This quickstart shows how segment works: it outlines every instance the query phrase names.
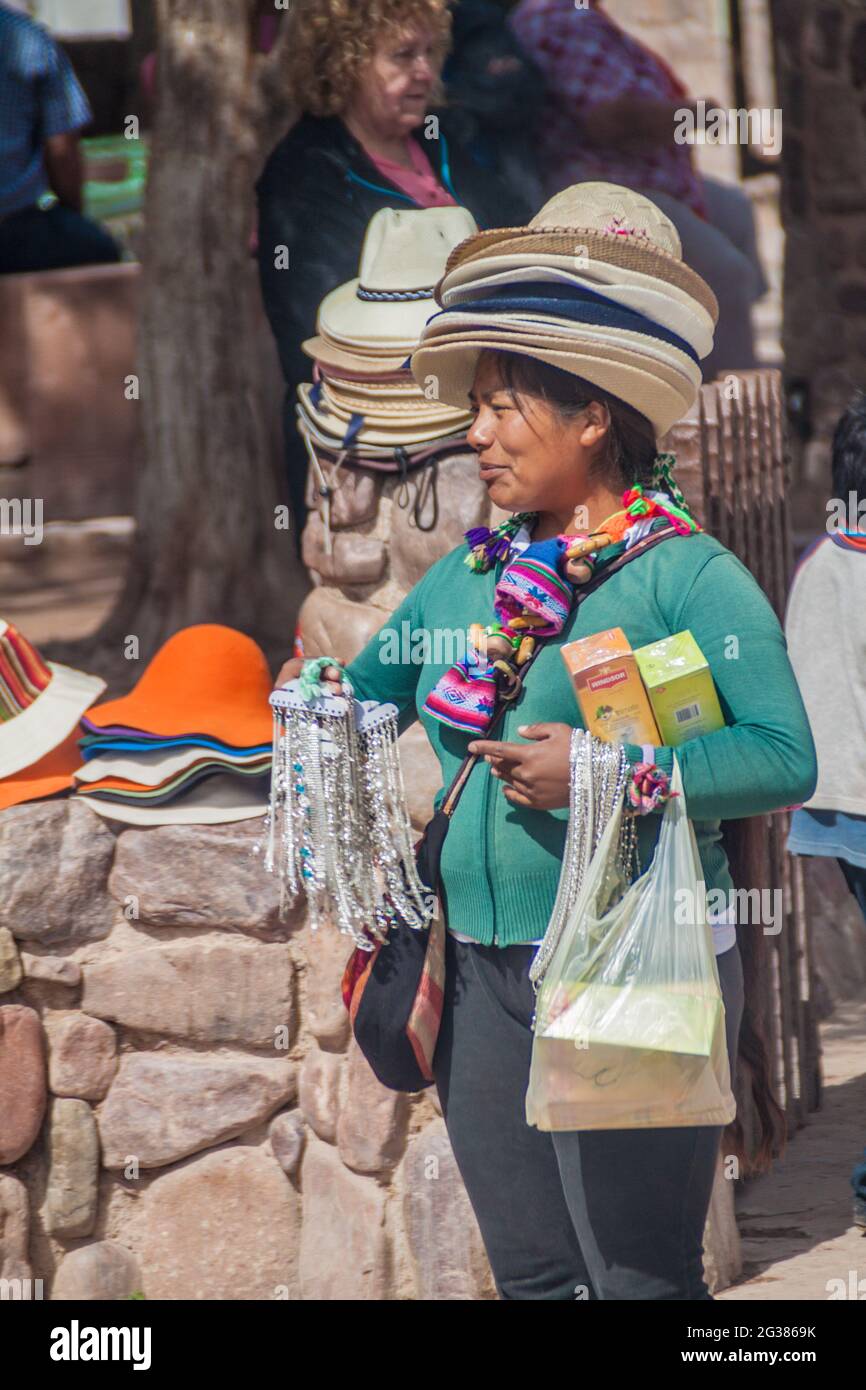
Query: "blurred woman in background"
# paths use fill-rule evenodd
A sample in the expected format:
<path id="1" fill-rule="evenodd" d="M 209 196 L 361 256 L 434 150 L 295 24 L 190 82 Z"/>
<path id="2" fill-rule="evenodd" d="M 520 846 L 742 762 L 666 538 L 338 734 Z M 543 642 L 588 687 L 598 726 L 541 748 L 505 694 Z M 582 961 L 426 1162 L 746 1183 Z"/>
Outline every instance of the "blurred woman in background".
<path id="1" fill-rule="evenodd" d="M 314 333 L 317 307 L 328 291 L 356 276 L 362 243 L 370 218 L 383 207 L 466 206 L 480 226 L 523 224 L 534 209 L 477 162 L 451 133 L 446 113 L 435 110 L 442 97 L 440 74 L 450 43 L 451 17 L 448 0 L 309 0 L 301 14 L 290 16 L 295 28 L 289 50 L 289 77 L 301 117 L 271 153 L 257 185 L 259 213 L 258 259 L 264 304 L 277 344 L 286 384 L 284 427 L 289 485 L 298 539 L 303 528 L 306 457 L 294 426 L 295 391 L 310 371 L 300 343 Z"/>

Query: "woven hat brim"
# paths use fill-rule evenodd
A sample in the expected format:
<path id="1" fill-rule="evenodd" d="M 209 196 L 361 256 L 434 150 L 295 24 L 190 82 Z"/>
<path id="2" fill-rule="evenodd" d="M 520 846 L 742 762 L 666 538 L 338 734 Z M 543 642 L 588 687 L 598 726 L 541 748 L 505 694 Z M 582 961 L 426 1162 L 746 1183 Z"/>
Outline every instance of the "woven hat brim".
<path id="1" fill-rule="evenodd" d="M 389 465 L 389 472 L 394 465 L 394 448 L 403 448 L 411 460 L 417 457 L 429 457 L 450 451 L 461 452 L 466 448 L 466 428 L 460 431 L 444 435 L 432 441 L 405 442 L 400 445 L 359 445 L 356 441 L 348 452 L 351 457 L 362 463 L 369 463 L 372 468 L 382 464 Z M 298 406 L 296 410 L 298 430 L 318 452 L 337 459 L 345 452 L 340 444 L 331 435 L 322 433 Z"/>
<path id="2" fill-rule="evenodd" d="M 310 398 L 313 388 L 305 382 L 299 389 L 299 398 L 304 408 L 318 420 L 326 425 L 329 417 L 336 417 L 348 423 L 353 415 L 363 414 L 368 428 L 370 421 L 380 422 L 380 428 L 397 432 L 406 424 L 411 428 L 433 428 L 439 424 L 448 428 L 454 422 L 461 423 L 464 411 L 437 400 L 424 400 L 423 408 L 402 412 L 386 423 L 385 415 L 374 408 L 363 411 L 355 411 L 341 401 L 333 402 L 322 397 L 317 404 L 312 404 Z"/>
<path id="3" fill-rule="evenodd" d="M 532 253 L 570 255 L 578 270 L 577 256 L 584 252 L 592 259 L 598 259 L 627 269 L 631 269 L 675 285 L 697 300 L 717 323 L 719 312 L 718 302 L 710 286 L 684 262 L 645 239 L 603 232 L 593 228 L 561 228 L 537 229 L 525 228 L 493 229 L 468 239 L 453 251 L 446 265 L 444 280 L 455 269 L 475 259 L 496 255 Z"/>
<path id="4" fill-rule="evenodd" d="M 650 421 L 657 438 L 666 433 L 693 405 L 699 388 L 679 373 L 675 373 L 675 381 L 657 372 L 657 364 L 650 364 L 644 355 L 618 347 L 595 344 L 578 353 L 566 351 L 554 339 L 544 343 L 525 345 L 474 336 L 470 341 L 422 345 L 413 357 L 413 371 L 419 380 L 432 377 L 438 378 L 440 397 L 456 404 L 467 400 L 474 381 L 480 354 L 484 349 L 513 351 L 560 368 L 585 380 L 631 405 Z"/>
<path id="5" fill-rule="evenodd" d="M 630 285 L 662 291 L 687 307 L 696 306 L 706 315 L 709 323 L 714 323 L 706 307 L 695 300 L 693 296 L 668 280 L 660 287 L 659 277 L 616 264 L 609 260 L 590 257 L 581 261 L 579 270 L 572 254 L 545 253 L 525 250 L 506 254 L 493 254 L 467 261 L 442 278 L 437 287 L 437 303 L 447 291 L 469 284 L 487 281 L 493 276 L 510 271 L 560 270 L 573 275 L 587 278 L 603 293 L 609 284 Z"/>
<path id="6" fill-rule="evenodd" d="M 61 664 L 47 662 L 53 673 L 49 683 L 30 705 L 0 726 L 0 778 L 11 776 L 35 764 L 60 745 L 76 727 L 81 717 L 105 691 L 106 683 L 100 678 Z"/>
<path id="7" fill-rule="evenodd" d="M 447 405 L 428 400 L 420 394 L 415 403 L 374 403 L 363 398 L 353 398 L 334 393 L 321 396 L 326 411 L 348 422 L 356 415 L 362 414 L 368 426 L 399 429 L 406 424 L 412 427 L 440 423 L 446 426 L 455 419 L 455 409 Z"/>
<path id="8" fill-rule="evenodd" d="M 374 377 L 378 375 L 395 374 L 404 370 L 406 361 L 417 341 L 407 351 L 377 356 L 347 350 L 336 346 L 320 335 L 302 342 L 302 349 L 307 356 L 321 363 L 324 367 L 353 372 Z"/>
<path id="9" fill-rule="evenodd" d="M 671 382 L 683 379 L 698 389 L 702 380 L 701 368 L 692 359 L 677 349 L 640 333 L 594 325 L 569 326 L 567 330 L 555 331 L 547 320 L 527 321 L 522 319 L 512 324 L 503 317 L 486 316 L 483 324 L 471 321 L 448 332 L 434 333 L 432 324 L 418 348 L 450 343 L 468 345 L 477 340 L 495 340 L 501 348 L 530 355 L 535 345 L 567 352 L 577 359 L 581 354 L 601 349 L 605 355 L 620 348 L 629 355 L 629 360 L 640 360 L 649 368 Z"/>
<path id="10" fill-rule="evenodd" d="M 246 785 L 243 779 L 226 774 L 216 774 L 197 784 L 174 801 L 158 806 L 133 805 L 116 802 L 109 802 L 79 792 L 75 794 L 74 800 L 85 804 L 105 819 L 141 826 L 180 824 L 220 824 L 262 817 L 267 813 L 267 800 L 258 789 Z"/>
<path id="11" fill-rule="evenodd" d="M 408 420 L 393 427 L 363 426 L 356 436 L 357 443 L 378 444 L 396 447 L 404 443 L 432 442 L 443 435 L 455 433 L 455 427 L 467 424 L 469 418 L 465 406 L 454 409 L 449 419 L 438 419 L 434 422 L 423 425 L 417 425 Z M 339 443 L 346 431 L 339 428 L 340 424 L 348 425 L 348 420 L 342 421 L 334 413 L 325 413 L 313 406 L 310 400 L 311 387 L 303 383 L 299 388 L 300 407 L 303 413 L 314 422 L 320 432 Z"/>
<path id="12" fill-rule="evenodd" d="M 327 387 L 344 395 L 361 398 L 374 402 L 381 400 L 396 400 L 411 401 L 424 398 L 407 368 L 402 374 L 403 379 L 399 381 L 385 381 L 342 378 L 330 372 L 320 372 L 320 378 Z"/>
<path id="13" fill-rule="evenodd" d="M 619 283 L 603 282 L 588 275 L 579 275 L 571 269 L 533 266 L 525 268 L 514 268 L 491 274 L 443 290 L 441 296 L 443 308 L 450 312 L 471 312 L 474 301 L 507 288 L 519 297 L 520 286 L 530 280 L 548 285 L 553 299 L 563 288 L 573 286 L 601 296 L 607 301 L 641 314 L 687 341 L 701 358 L 708 356 L 713 347 L 714 323 L 702 305 L 676 288 L 654 279 L 616 268 L 615 274 L 641 283 Z"/>

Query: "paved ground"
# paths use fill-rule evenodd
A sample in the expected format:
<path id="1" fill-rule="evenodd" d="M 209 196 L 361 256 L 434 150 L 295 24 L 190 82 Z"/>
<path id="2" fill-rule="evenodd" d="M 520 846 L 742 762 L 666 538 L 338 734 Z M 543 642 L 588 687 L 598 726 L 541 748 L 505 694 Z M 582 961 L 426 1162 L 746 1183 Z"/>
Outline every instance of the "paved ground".
<path id="1" fill-rule="evenodd" d="M 866 1238 L 852 1223 L 851 1169 L 866 1145 L 866 1000 L 842 1005 L 821 1027 L 825 1088 L 822 1107 L 796 1135 L 772 1173 L 753 1180 L 738 1199 L 737 1212 L 742 1241 L 744 1272 L 742 1282 L 715 1296 L 720 1300 L 826 1300 L 841 1287 L 830 1281 L 841 1280 L 848 1298 L 855 1296 L 860 1279 L 859 1298 L 866 1301 Z"/>

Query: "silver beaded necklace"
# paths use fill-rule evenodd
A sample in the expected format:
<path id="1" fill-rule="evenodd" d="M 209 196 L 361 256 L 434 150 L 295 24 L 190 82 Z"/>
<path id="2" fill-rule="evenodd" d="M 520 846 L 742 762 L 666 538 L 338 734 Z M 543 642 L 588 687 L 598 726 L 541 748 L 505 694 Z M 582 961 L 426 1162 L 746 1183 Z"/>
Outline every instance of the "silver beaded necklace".
<path id="1" fill-rule="evenodd" d="M 529 976 L 537 993 L 578 897 L 590 861 L 609 821 L 624 795 L 631 767 L 622 744 L 602 742 L 583 729 L 574 728 L 570 740 L 569 819 L 557 894 L 547 929 L 530 966 Z M 624 817 L 614 872 L 623 888 L 638 870 L 636 825 L 633 817 Z"/>
<path id="2" fill-rule="evenodd" d="M 418 877 L 397 741 L 397 707 L 324 694 L 308 702 L 296 681 L 272 693 L 270 700 L 274 715 L 273 764 L 269 810 L 265 820 L 266 841 L 265 868 L 280 878 L 280 916 L 303 890 L 307 900 L 312 930 L 328 919 L 365 951 L 386 939 L 390 925 L 398 915 L 410 928 L 427 928 L 435 912 L 435 899 Z"/>

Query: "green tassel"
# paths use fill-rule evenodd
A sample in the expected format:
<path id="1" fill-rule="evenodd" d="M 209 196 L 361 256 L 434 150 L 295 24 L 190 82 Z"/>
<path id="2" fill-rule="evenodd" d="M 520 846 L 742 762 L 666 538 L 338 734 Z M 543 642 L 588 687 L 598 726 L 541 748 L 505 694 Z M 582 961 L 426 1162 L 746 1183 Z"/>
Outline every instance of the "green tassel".
<path id="1" fill-rule="evenodd" d="M 301 670 L 299 681 L 301 695 L 306 704 L 312 704 L 324 693 L 321 687 L 322 670 L 327 666 L 336 666 L 341 672 L 341 682 L 344 695 L 351 696 L 353 692 L 352 683 L 343 671 L 342 664 L 336 658 L 326 656 L 307 660 Z"/>
<path id="2" fill-rule="evenodd" d="M 673 477 L 673 470 L 676 465 L 676 455 L 671 453 L 660 453 L 655 456 L 652 479 L 654 487 L 667 491 L 679 510 L 675 513 L 684 521 L 697 525 L 696 519 L 690 510 L 683 494 Z"/>

